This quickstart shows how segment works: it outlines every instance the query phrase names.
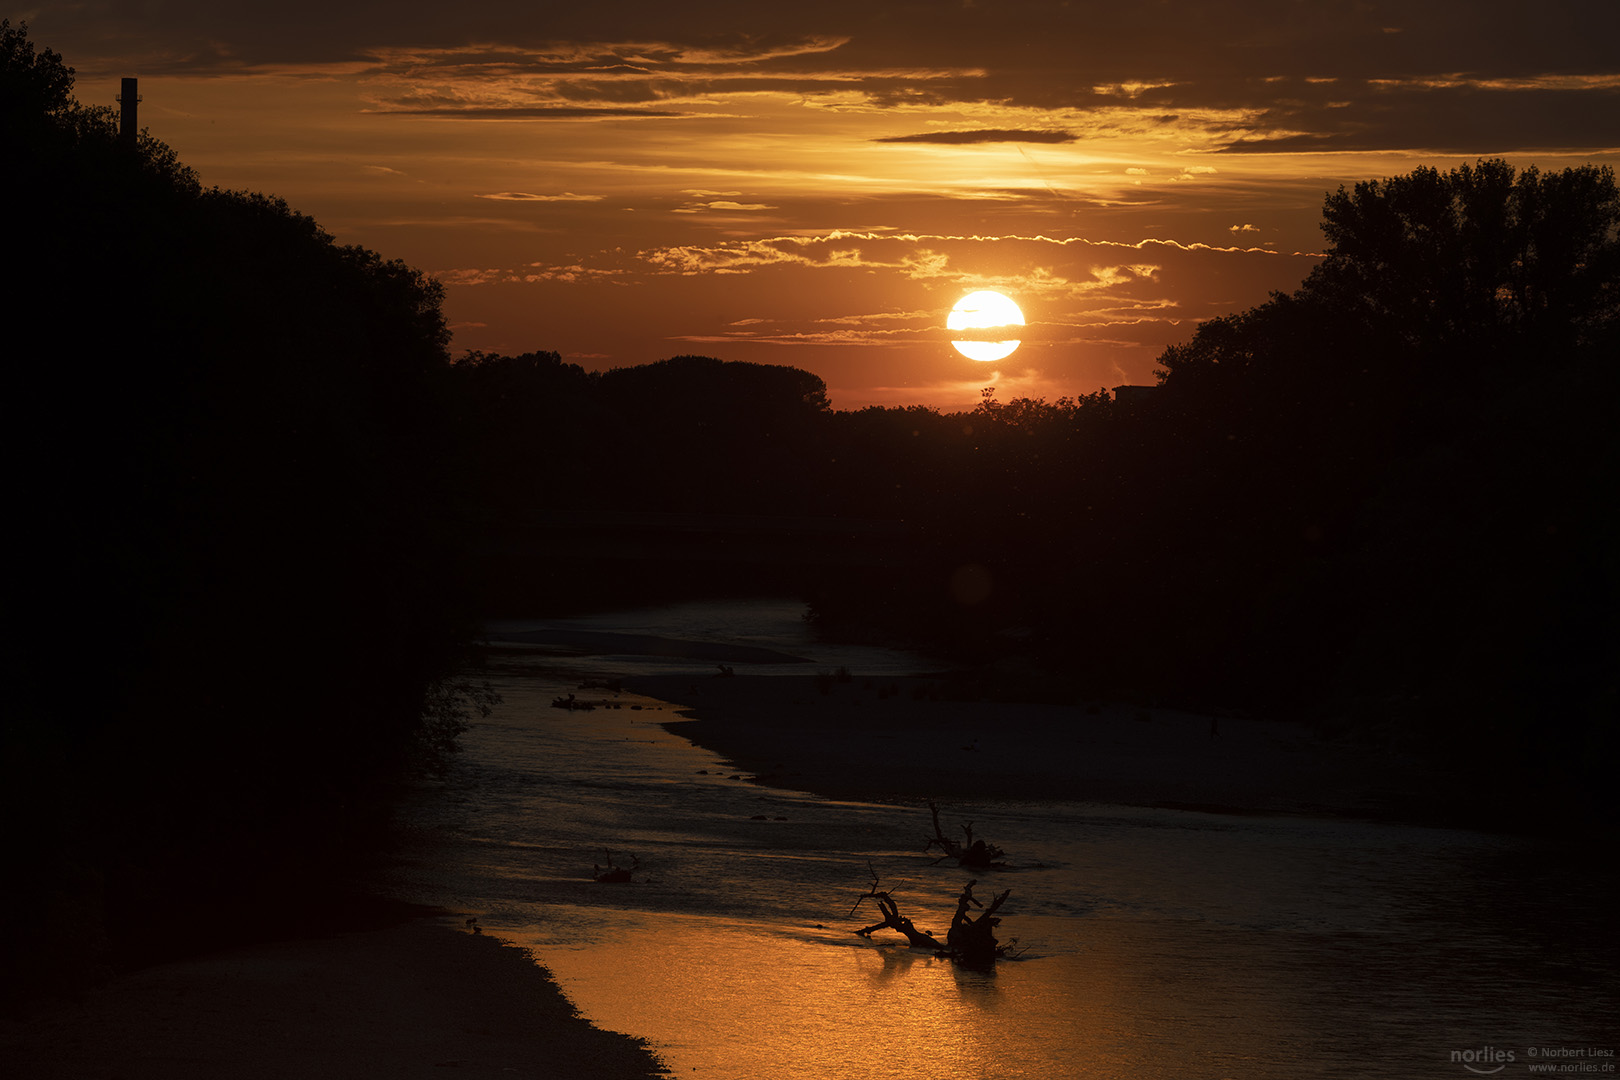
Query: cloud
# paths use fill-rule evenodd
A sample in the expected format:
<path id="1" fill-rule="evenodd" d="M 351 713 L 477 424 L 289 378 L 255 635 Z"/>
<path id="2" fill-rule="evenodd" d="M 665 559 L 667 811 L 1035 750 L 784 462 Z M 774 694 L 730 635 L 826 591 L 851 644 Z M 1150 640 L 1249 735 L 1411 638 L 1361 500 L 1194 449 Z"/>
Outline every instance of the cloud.
<path id="1" fill-rule="evenodd" d="M 544 282 L 575 284 L 591 281 L 611 281 L 626 276 L 626 270 L 615 268 L 589 267 L 579 264 L 558 265 L 535 263 L 521 268 L 456 268 L 436 270 L 430 275 L 448 287 L 474 287 L 490 285 L 529 284 Z"/>
<path id="2" fill-rule="evenodd" d="M 493 120 L 544 120 L 610 118 L 637 118 L 660 119 L 680 117 L 687 114 L 678 111 L 624 107 L 592 106 L 473 106 L 387 107 L 364 110 L 375 114 L 424 117 L 438 119 Z"/>
<path id="3" fill-rule="evenodd" d="M 822 234 L 784 235 L 651 248 L 636 254 L 654 273 L 684 275 L 747 273 L 772 267 L 797 266 L 830 270 L 871 269 L 898 270 L 913 280 L 944 279 L 963 282 L 974 276 L 973 265 L 1014 259 L 1048 267 L 1043 273 L 1026 274 L 1018 278 L 1021 288 L 1051 291 L 1095 289 L 1126 277 L 1150 279 L 1159 271 L 1163 255 L 1155 255 L 1155 262 L 1121 261 L 1135 254 L 1166 251 L 1203 252 L 1283 257 L 1279 253 L 1255 247 L 1224 247 L 1154 238 L 1129 243 L 1036 235 L 985 236 L 834 230 Z M 1053 259 L 1063 263 L 1082 261 L 1087 268 L 1081 276 L 1052 277 Z M 997 288 L 997 280 L 984 280 L 981 287 Z M 1297 257 L 1318 258 L 1311 253 L 1293 253 Z"/>
<path id="4" fill-rule="evenodd" d="M 501 193 L 481 194 L 475 197 L 501 201 L 526 202 L 591 202 L 602 201 L 603 195 L 583 195 L 567 192 L 556 194 L 538 194 L 523 192 L 499 192 Z"/>
<path id="5" fill-rule="evenodd" d="M 951 145 L 1015 142 L 1049 144 L 1074 142 L 1077 136 L 1067 131 L 1046 130 L 979 129 L 974 130 L 928 132 L 906 135 L 879 137 L 871 140 L 880 143 L 921 143 Z"/>
<path id="6" fill-rule="evenodd" d="M 434 271 L 431 276 L 446 286 L 478 286 L 506 280 L 513 280 L 514 276 L 510 270 L 495 268 L 448 268 Z"/>
<path id="7" fill-rule="evenodd" d="M 704 211 L 740 211 L 751 212 L 776 209 L 773 205 L 759 203 L 742 203 L 731 200 L 713 200 L 705 202 L 690 202 L 675 210 L 678 213 L 698 213 Z"/>
<path id="8" fill-rule="evenodd" d="M 1611 150 L 1620 145 L 1620 73 L 1579 77 L 1499 78 L 1428 76 L 1420 78 L 1343 80 L 1330 87 L 1299 86 L 1268 105 L 1251 126 L 1216 149 L 1234 154 L 1378 152 L 1394 150 L 1472 155 L 1548 150 Z"/>
<path id="9" fill-rule="evenodd" d="M 938 312 L 925 311 L 891 311 L 822 317 L 813 320 L 819 324 L 850 325 L 868 325 L 874 323 L 905 322 L 927 322 L 931 320 L 937 321 L 939 316 Z"/>
<path id="10" fill-rule="evenodd" d="M 667 339 L 697 343 L 733 343 L 744 340 L 753 345 L 794 346 L 879 346 L 916 344 L 915 335 L 908 335 L 904 340 L 893 340 L 894 335 L 872 330 L 830 330 L 826 331 L 785 331 L 769 334 L 734 335 L 730 334 L 694 334 L 672 335 Z"/>

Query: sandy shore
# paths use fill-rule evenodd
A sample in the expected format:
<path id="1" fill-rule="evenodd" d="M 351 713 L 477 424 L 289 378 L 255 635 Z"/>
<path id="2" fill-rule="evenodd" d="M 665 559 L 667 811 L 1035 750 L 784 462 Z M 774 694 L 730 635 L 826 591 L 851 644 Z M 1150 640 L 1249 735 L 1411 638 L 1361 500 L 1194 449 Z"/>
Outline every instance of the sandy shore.
<path id="1" fill-rule="evenodd" d="M 75 1004 L 52 1007 L 0 1023 L 0 1075 L 14 1080 L 340 1080 L 526 1076 L 538 1080 L 637 1080 L 665 1074 L 637 1040 L 596 1029 L 579 1017 L 548 975 L 521 951 L 447 921 L 419 919 L 383 929 L 249 947 L 147 969 L 103 985 Z"/>
<path id="2" fill-rule="evenodd" d="M 812 676 L 739 676 L 727 677 L 658 676 L 633 680 L 635 691 L 679 704 L 690 720 L 669 725 L 671 730 L 722 756 L 763 783 L 841 798 L 1066 800 L 1256 813 L 1298 813 L 1409 819 L 1431 816 L 1416 767 L 1363 747 L 1322 740 L 1304 725 L 1121 706 L 1066 706 L 942 700 L 928 695 L 939 688 L 925 679 L 897 678 L 838 682 Z"/>

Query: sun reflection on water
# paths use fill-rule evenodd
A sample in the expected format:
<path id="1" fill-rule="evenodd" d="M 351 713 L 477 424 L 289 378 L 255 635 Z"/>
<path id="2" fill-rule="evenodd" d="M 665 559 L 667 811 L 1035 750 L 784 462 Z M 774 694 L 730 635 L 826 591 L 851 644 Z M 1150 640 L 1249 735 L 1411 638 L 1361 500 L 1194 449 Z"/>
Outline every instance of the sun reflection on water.
<path id="1" fill-rule="evenodd" d="M 656 922 L 584 951 L 533 946 L 582 1011 L 609 1030 L 662 1032 L 658 1049 L 677 1076 L 722 1077 L 769 1076 L 783 1080 L 874 1077 L 1008 1076 L 1005 1043 L 1018 1035 L 1002 1028 L 995 974 L 961 971 L 946 961 L 900 945 L 874 945 L 829 929 L 786 934 L 762 927 L 717 928 L 702 918 L 658 915 Z"/>

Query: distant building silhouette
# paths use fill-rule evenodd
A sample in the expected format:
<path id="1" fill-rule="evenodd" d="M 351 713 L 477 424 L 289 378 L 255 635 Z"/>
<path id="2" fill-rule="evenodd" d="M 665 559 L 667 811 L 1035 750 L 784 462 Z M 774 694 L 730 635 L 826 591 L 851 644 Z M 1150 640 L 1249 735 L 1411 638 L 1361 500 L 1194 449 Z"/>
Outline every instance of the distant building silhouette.
<path id="1" fill-rule="evenodd" d="M 120 119 L 119 138 L 124 145 L 132 146 L 136 143 L 138 131 L 137 120 L 137 106 L 140 100 L 137 90 L 137 78 L 126 77 L 121 80 L 121 91 L 117 99 L 120 105 Z"/>
<path id="2" fill-rule="evenodd" d="M 1157 386 L 1151 385 L 1137 385 L 1125 384 L 1111 388 L 1115 402 L 1133 402 L 1143 400 L 1157 390 Z"/>

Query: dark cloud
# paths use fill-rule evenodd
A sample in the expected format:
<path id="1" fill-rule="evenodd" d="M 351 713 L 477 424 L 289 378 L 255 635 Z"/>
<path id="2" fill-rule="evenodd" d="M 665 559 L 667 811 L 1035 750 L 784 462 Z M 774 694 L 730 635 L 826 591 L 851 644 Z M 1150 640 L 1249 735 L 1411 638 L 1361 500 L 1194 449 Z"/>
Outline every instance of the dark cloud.
<path id="1" fill-rule="evenodd" d="M 507 120 L 566 119 L 603 117 L 608 118 L 670 118 L 685 115 L 676 111 L 642 109 L 621 107 L 541 106 L 509 106 L 473 107 L 430 106 L 426 107 L 389 107 L 367 111 L 387 115 L 418 116 L 451 119 Z"/>
<path id="2" fill-rule="evenodd" d="M 953 145 L 983 143 L 1019 142 L 1048 144 L 1074 142 L 1076 135 L 1065 131 L 994 129 L 929 132 L 906 135 L 882 137 L 872 140 L 881 143 L 923 143 Z"/>
<path id="3" fill-rule="evenodd" d="M 1077 114 L 1172 116 L 1226 109 L 1255 119 L 1230 133 L 1233 154 L 1313 149 L 1454 148 L 1498 152 L 1545 146 L 1614 147 L 1617 109 L 1612 86 L 1564 81 L 1620 75 L 1620 5 L 1611 0 L 1364 0 L 1350 5 L 1294 0 L 1169 0 L 1132 5 L 1106 0 L 1001 0 L 994 4 L 925 4 L 912 0 L 828 0 L 812 5 L 763 5 L 750 0 L 638 1 L 536 8 L 531 0 L 464 0 L 448 10 L 439 0 L 284 0 L 274 5 L 221 4 L 216 0 L 35 0 L 33 37 L 79 65 L 136 74 L 211 74 L 333 65 L 390 79 L 457 85 L 448 103 L 398 100 L 382 111 L 492 119 L 671 114 L 609 111 L 629 105 L 779 92 L 814 100 L 850 95 L 870 106 L 981 106 L 1060 111 L 1047 131 L 1034 116 L 1012 121 L 1030 128 L 903 135 L 882 141 L 940 143 L 1067 141 L 1059 132 L 1092 132 Z M 523 84 L 500 101 L 485 96 L 502 82 Z M 1448 78 L 1467 84 L 1443 90 L 1411 84 Z"/>
<path id="4" fill-rule="evenodd" d="M 1620 147 L 1620 85 L 1573 89 L 1551 88 L 1493 88 L 1467 84 L 1430 87 L 1415 86 L 1355 92 L 1348 104 L 1291 102 L 1269 111 L 1263 122 L 1279 134 L 1240 137 L 1222 149 L 1227 153 L 1304 153 L 1401 150 L 1465 154 L 1483 154 L 1555 150 L 1602 150 Z"/>
<path id="5" fill-rule="evenodd" d="M 612 4 L 535 6 L 531 0 L 465 0 L 448 9 L 438 0 L 285 0 L 273 5 L 194 0 L 136 3 L 125 0 L 37 0 L 31 22 L 40 33 L 76 28 L 82 44 L 102 48 L 154 44 L 176 60 L 290 63 L 366 58 L 383 48 L 507 47 L 518 51 L 571 42 L 587 46 L 639 43 L 640 50 L 596 55 L 595 62 L 654 63 L 698 51 L 715 58 L 794 56 L 808 40 L 843 41 L 843 47 L 801 56 L 803 70 L 885 70 L 922 64 L 977 68 L 1036 99 L 1045 93 L 1125 81 L 1309 74 L 1397 76 L 1439 71 L 1529 74 L 1614 69 L 1620 44 L 1620 6 L 1609 0 L 1543 0 L 1530 8 L 1520 0 L 1367 0 L 1354 4 L 1301 3 L 1297 0 L 1166 0 L 1124 5 L 1114 0 L 1002 0 L 995 4 L 923 4 L 910 0 L 825 0 L 813 5 L 767 5 L 748 0 L 704 0 L 676 5 L 663 0 L 621 0 Z"/>
<path id="6" fill-rule="evenodd" d="M 565 192 L 558 194 L 539 194 L 524 192 L 498 192 L 500 193 L 482 194 L 475 197 L 492 200 L 518 202 L 589 202 L 600 201 L 602 197 L 595 195 L 580 195 L 570 192 Z"/>

